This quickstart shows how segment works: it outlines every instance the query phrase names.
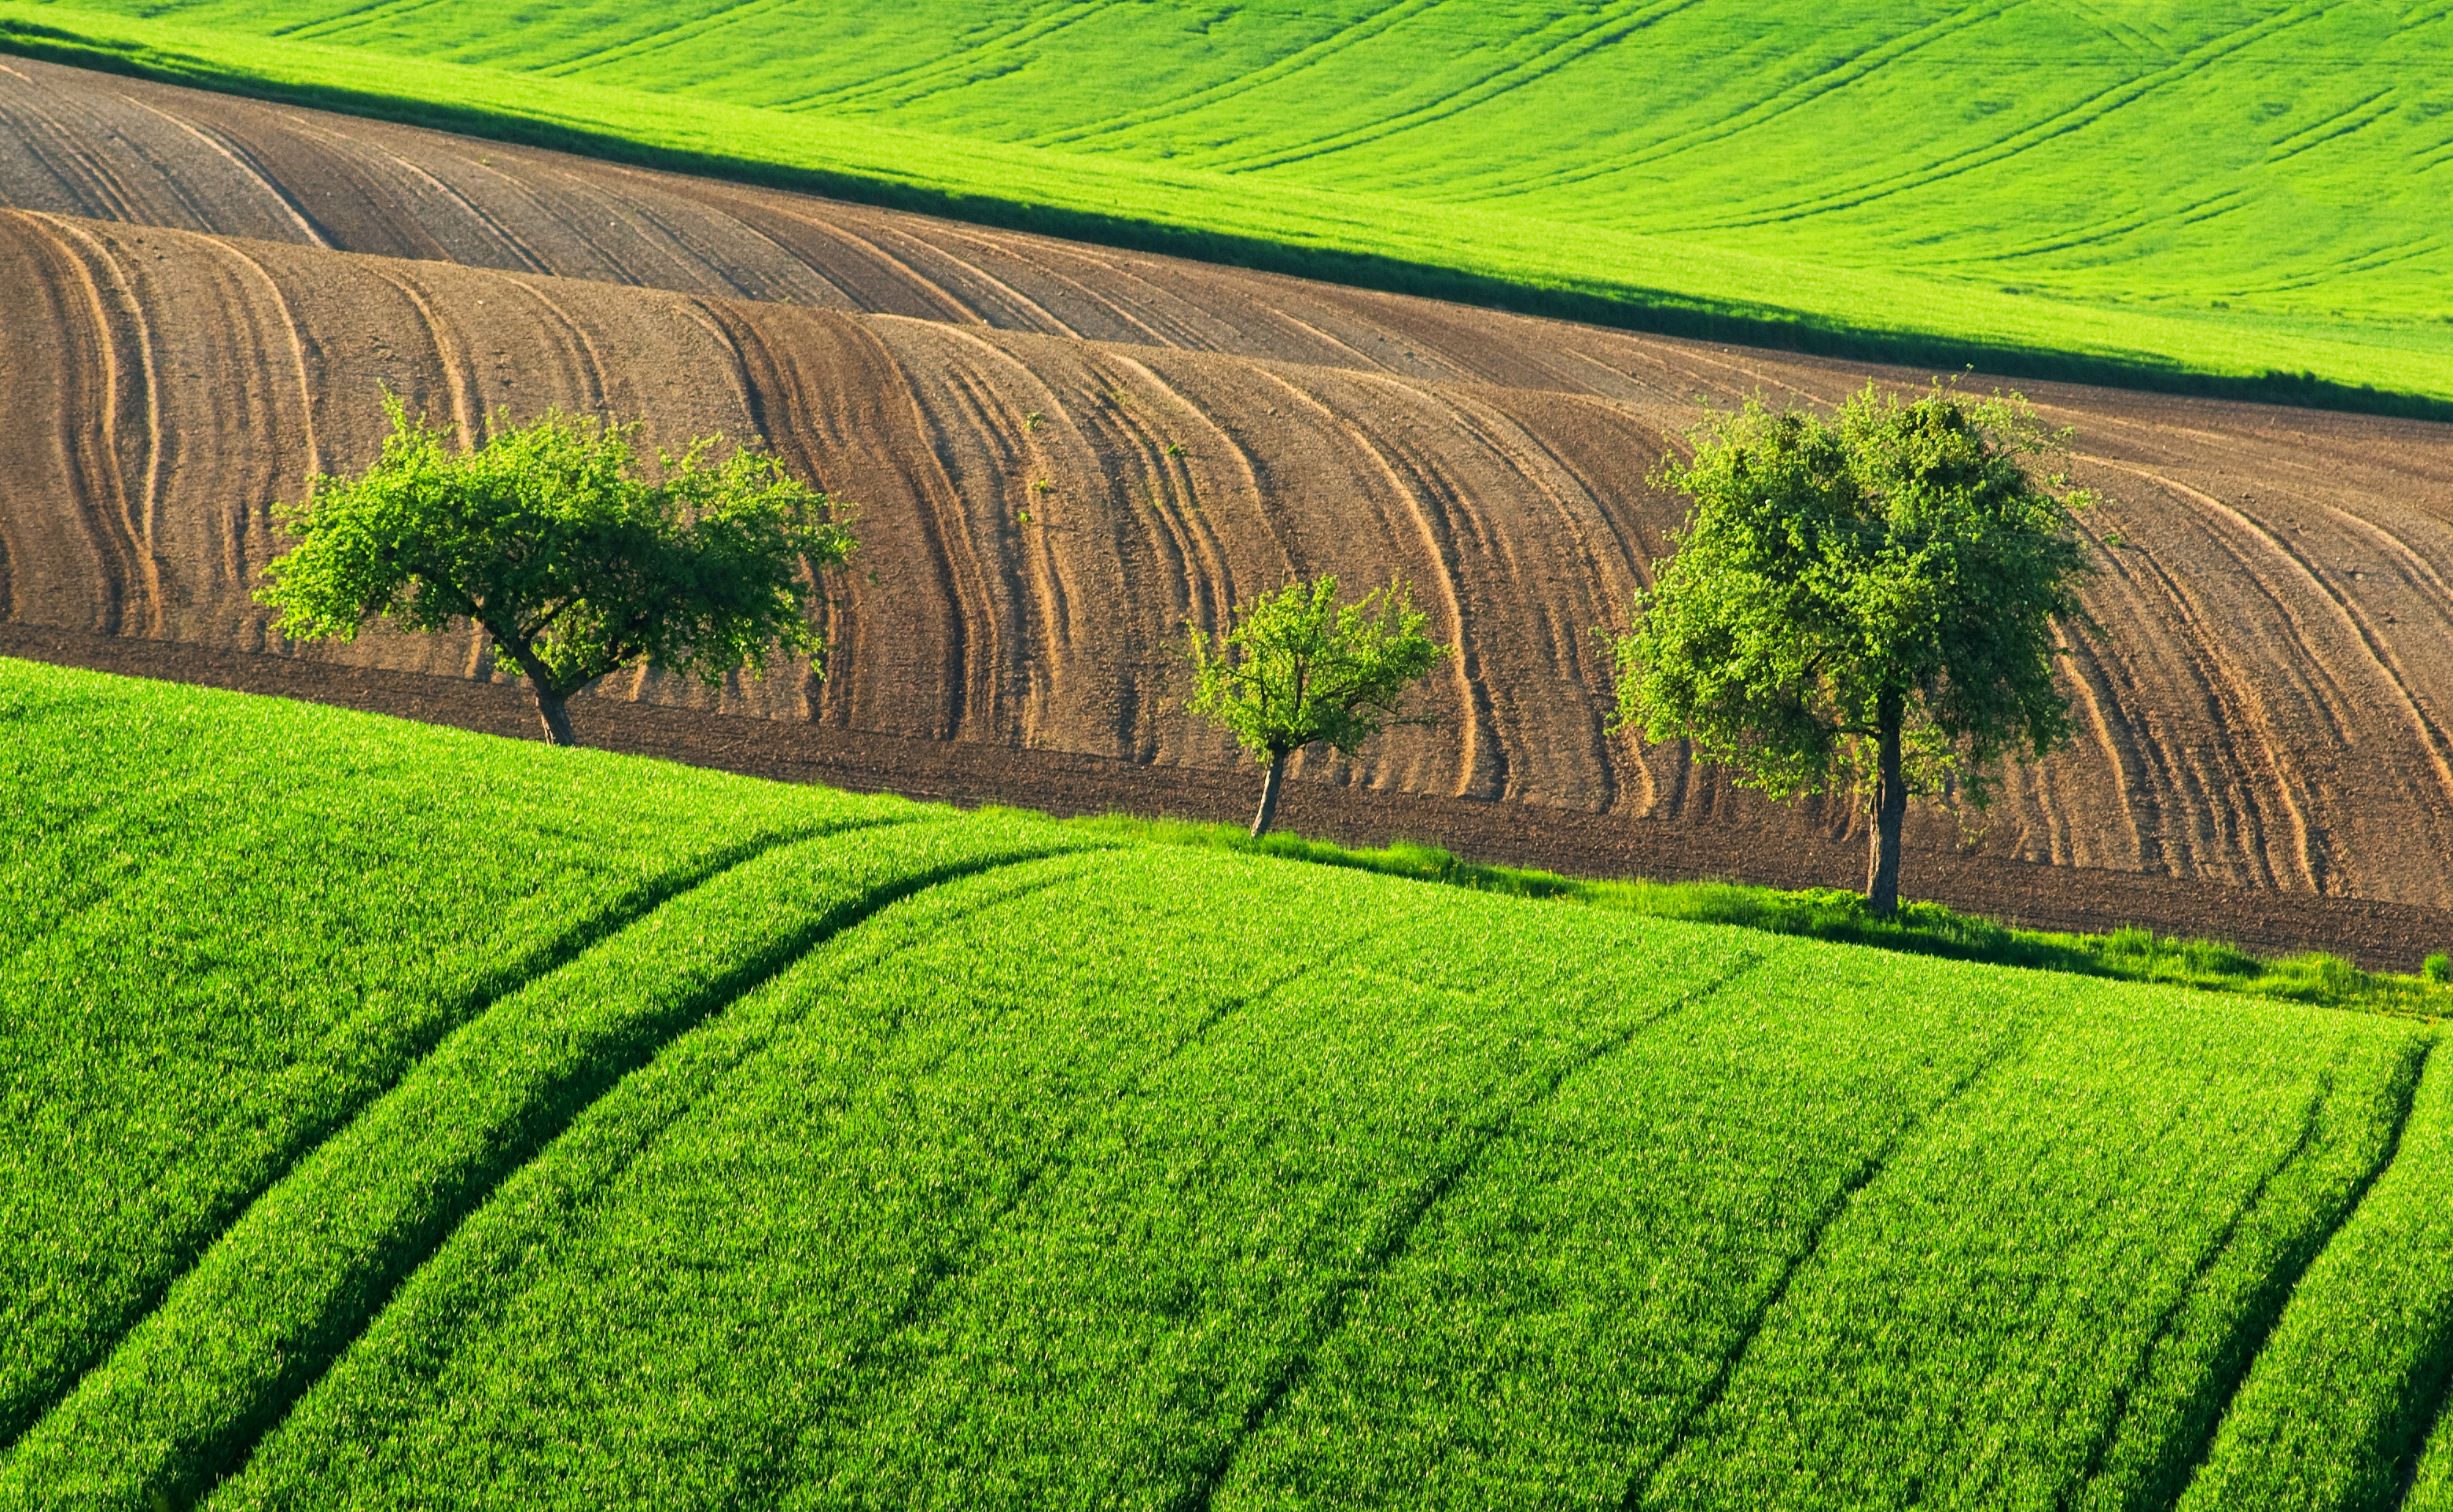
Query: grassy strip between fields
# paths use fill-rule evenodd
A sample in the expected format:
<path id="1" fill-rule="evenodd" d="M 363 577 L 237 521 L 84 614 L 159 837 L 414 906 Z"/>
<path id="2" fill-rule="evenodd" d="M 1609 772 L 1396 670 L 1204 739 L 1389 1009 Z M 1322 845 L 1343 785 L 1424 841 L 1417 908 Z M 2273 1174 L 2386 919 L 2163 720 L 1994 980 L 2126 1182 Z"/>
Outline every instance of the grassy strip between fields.
<path id="1" fill-rule="evenodd" d="M 1665 334 L 1885 363 L 2437 419 L 2453 419 L 2443 328 L 2430 322 L 2336 322 L 2024 297 L 1981 283 L 1815 265 L 1475 206 L 1418 201 L 933 134 L 861 119 L 791 112 L 83 10 L 72 5 L 0 0 L 0 52 L 690 173 L 759 184 L 1106 245 Z"/>
<path id="2" fill-rule="evenodd" d="M 1255 840 L 1238 826 L 1116 814 L 1067 821 L 1070 826 L 1117 839 L 1248 853 L 1408 878 L 1507 896 L 1564 901 L 1640 916 L 1727 925 L 1885 949 L 2127 981 L 2158 983 L 2310 1005 L 2379 1010 L 2434 1019 L 2453 1016 L 2453 986 L 2435 959 L 2418 975 L 2366 971 L 2328 952 L 2308 952 L 2283 958 L 2263 958 L 2225 942 L 2161 936 L 2135 925 L 2098 935 L 2016 928 L 1928 902 L 1907 902 L 1888 920 L 1868 913 L 1861 894 L 1838 888 L 1786 890 L 1731 883 L 1576 879 L 1546 871 L 1472 863 L 1440 847 L 1399 841 L 1382 848 L 1352 847 L 1279 832 Z"/>

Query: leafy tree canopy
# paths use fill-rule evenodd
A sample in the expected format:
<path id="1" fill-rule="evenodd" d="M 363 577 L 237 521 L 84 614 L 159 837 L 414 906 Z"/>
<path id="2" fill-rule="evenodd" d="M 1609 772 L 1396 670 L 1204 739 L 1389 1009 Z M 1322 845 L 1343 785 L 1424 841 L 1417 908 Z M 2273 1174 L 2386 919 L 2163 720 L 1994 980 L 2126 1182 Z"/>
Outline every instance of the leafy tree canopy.
<path id="1" fill-rule="evenodd" d="M 1695 506 L 1630 634 L 1617 641 L 1619 724 L 1657 742 L 1680 738 L 1775 798 L 1854 786 L 1873 798 L 1877 820 L 1869 891 L 1885 909 L 1884 842 L 1895 890 L 1898 816 L 1908 791 L 1953 791 L 1979 808 L 1990 799 L 1993 771 L 2004 756 L 2046 753 L 2069 738 L 2068 704 L 2053 681 L 2060 626 L 2083 617 L 2075 587 L 2087 567 L 2071 511 L 2088 498 L 2033 465 L 2063 443 L 2016 394 L 1975 402 L 1941 386 L 1907 403 L 1868 385 L 1828 419 L 1749 404 L 1698 430 L 1692 461 L 1665 460 L 1659 480 L 1692 496 Z"/>
<path id="2" fill-rule="evenodd" d="M 484 444 L 469 450 L 387 394 L 393 429 L 375 464 L 358 477 L 310 479 L 306 501 L 278 512 L 298 545 L 269 567 L 259 599 L 282 610 L 276 628 L 296 639 L 349 638 L 376 617 L 420 632 L 473 622 L 489 635 L 497 666 L 528 679 L 550 740 L 572 744 L 564 701 L 611 671 L 640 664 L 717 683 L 735 670 L 759 671 L 774 652 L 822 654 L 824 642 L 808 617 L 817 594 L 812 574 L 843 561 L 855 544 L 829 496 L 789 477 L 774 456 L 743 448 L 711 461 L 716 439 L 700 439 L 682 454 L 659 453 L 660 481 L 640 478 L 632 439 L 639 426 L 605 424 L 554 411 L 517 428 L 491 419 Z"/>
<path id="3" fill-rule="evenodd" d="M 1431 720 L 1401 712 L 1406 689 L 1449 652 L 1422 633 L 1426 617 L 1412 608 L 1408 589 L 1399 582 L 1342 607 L 1337 601 L 1338 579 L 1332 574 L 1308 583 L 1299 581 L 1239 608 L 1214 645 L 1195 630 L 1190 652 L 1197 679 L 1190 709 L 1227 728 L 1268 770 L 1251 833 L 1265 834 L 1273 816 L 1286 758 L 1306 746 L 1324 741 L 1346 754 L 1390 725 L 1429 724 Z"/>

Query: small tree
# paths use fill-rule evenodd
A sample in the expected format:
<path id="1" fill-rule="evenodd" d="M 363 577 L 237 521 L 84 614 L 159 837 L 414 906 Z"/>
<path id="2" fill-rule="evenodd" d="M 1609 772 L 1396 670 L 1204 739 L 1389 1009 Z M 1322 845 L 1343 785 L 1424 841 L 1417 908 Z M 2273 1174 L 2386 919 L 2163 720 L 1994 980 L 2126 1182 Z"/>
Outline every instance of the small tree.
<path id="1" fill-rule="evenodd" d="M 1769 413 L 1755 402 L 1699 429 L 1693 461 L 1665 460 L 1659 481 L 1690 494 L 1695 504 L 1654 591 L 1641 602 L 1633 633 L 1617 642 L 1619 727 L 1638 727 L 1648 740 L 1688 739 L 1703 758 L 1738 767 L 1742 781 L 1781 799 L 1848 784 L 1865 792 L 1873 823 L 1865 896 L 1877 914 L 1896 909 L 1902 825 L 1909 792 L 1952 789 L 1977 809 L 1990 799 L 1990 770 L 2004 755 L 2044 754 L 2069 739 L 2068 703 L 2052 680 L 2058 625 L 2083 617 L 2075 587 L 2088 567 L 2070 513 L 2087 498 L 2027 465 L 2061 443 L 2016 394 L 1975 403 L 1941 387 L 1906 405 L 1868 385 L 1827 423 L 1805 412 Z"/>
<path id="2" fill-rule="evenodd" d="M 828 496 L 788 477 L 773 456 L 743 448 L 711 463 L 712 439 L 700 439 L 680 456 L 659 453 L 665 476 L 656 484 L 634 477 L 633 426 L 606 425 L 552 411 L 524 428 L 491 420 L 483 445 L 465 451 L 388 393 L 384 404 L 394 427 L 377 462 L 356 478 L 310 478 L 305 502 L 277 511 L 298 545 L 269 566 L 258 599 L 282 610 L 276 628 L 296 639 L 353 639 L 364 623 L 380 616 L 420 632 L 473 622 L 489 635 L 497 666 L 527 678 L 549 741 L 574 745 L 566 701 L 606 674 L 635 664 L 696 675 L 712 686 L 736 669 L 759 670 L 775 650 L 822 654 L 825 643 L 809 621 L 814 572 L 841 563 L 855 544 Z"/>
<path id="3" fill-rule="evenodd" d="M 1310 583 L 1296 581 L 1238 609 L 1214 647 L 1195 629 L 1190 653 L 1198 682 L 1189 707 L 1229 730 L 1266 768 L 1262 795 L 1249 833 L 1266 835 L 1272 823 L 1286 757 L 1307 745 L 1325 741 L 1344 754 L 1389 726 L 1435 724 L 1435 720 L 1400 714 L 1404 692 L 1449 651 L 1421 634 L 1426 616 L 1414 610 L 1403 583 L 1372 591 L 1352 605 L 1337 604 L 1337 578 L 1330 575 Z"/>

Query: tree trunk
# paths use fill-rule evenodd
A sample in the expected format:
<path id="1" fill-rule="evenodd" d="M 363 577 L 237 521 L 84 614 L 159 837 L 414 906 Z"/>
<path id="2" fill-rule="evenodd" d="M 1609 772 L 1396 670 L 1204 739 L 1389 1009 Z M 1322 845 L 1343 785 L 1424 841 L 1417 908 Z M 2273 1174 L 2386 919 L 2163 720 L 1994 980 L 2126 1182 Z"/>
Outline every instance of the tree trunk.
<path id="1" fill-rule="evenodd" d="M 574 746 L 576 743 L 567 712 L 567 700 L 548 691 L 543 685 L 532 682 L 532 692 L 537 709 L 550 744 L 565 747 Z"/>
<path id="2" fill-rule="evenodd" d="M 1902 741 L 1905 719 L 1905 696 L 1887 692 L 1878 701 L 1878 775 L 1871 805 L 1872 818 L 1866 894 L 1869 910 L 1882 917 L 1896 912 L 1903 824 L 1907 797 L 1903 773 Z"/>
<path id="3" fill-rule="evenodd" d="M 1256 839 L 1265 835 L 1271 826 L 1279 797 L 1286 752 L 1273 752 L 1266 772 L 1263 793 L 1249 831 L 1251 837 Z"/>
<path id="4" fill-rule="evenodd" d="M 530 682 L 532 696 L 549 744 L 567 748 L 577 744 L 567 715 L 567 699 L 587 686 L 586 682 L 560 694 L 552 690 L 552 674 L 528 644 L 489 624 L 485 627 L 498 650 L 508 650 Z"/>

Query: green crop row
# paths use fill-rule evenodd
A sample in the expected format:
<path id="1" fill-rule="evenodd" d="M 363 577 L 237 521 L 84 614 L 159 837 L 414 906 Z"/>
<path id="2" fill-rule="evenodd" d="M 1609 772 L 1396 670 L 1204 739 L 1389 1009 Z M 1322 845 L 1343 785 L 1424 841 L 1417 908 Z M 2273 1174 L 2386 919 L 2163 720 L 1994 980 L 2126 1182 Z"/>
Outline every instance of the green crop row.
<path id="1" fill-rule="evenodd" d="M 1552 9 L 1393 4 L 1237 9 L 1194 26 L 1175 8 L 1130 3 L 995 7 L 957 0 L 858 10 L 789 3 L 697 11 L 615 0 L 503 23 L 476 0 L 368 7 L 316 0 L 0 0 L 0 50 L 489 136 L 1305 275 L 1691 335 L 1899 362 L 2436 414 L 2453 398 L 2441 209 L 2453 154 L 2436 67 L 2447 16 L 2284 7 L 2164 12 L 2144 23 L 2066 5 L 1985 12 L 1893 6 L 1843 16 L 1803 2 Z"/>
<path id="2" fill-rule="evenodd" d="M 861 800 L 249 698 L 3 664 L 0 813 L 47 815 L 24 875 L 126 849 L 128 865 L 11 955 L 0 1253 L 11 1330 L 72 1363 L 22 1375 L 29 1423 L 0 1456 L 0 1505 L 1589 1506 L 2370 1504 L 2401 1476 L 2438 1495 L 2447 1450 L 2421 1458 L 2447 1365 L 2449 1084 L 2415 1022 L 1878 951 L 1132 840 L 1038 818 Z M 359 1017 L 319 996 L 326 970 L 397 976 L 394 1006 Z M 161 1111 L 175 1126 L 262 1120 L 256 1144 L 129 1140 Z M 194 914 L 224 955 L 129 954 Z M 138 1228 L 156 1192 L 184 1193 L 181 1225 Z M 143 755 L 167 774 L 150 799 L 122 770 Z M 484 976 L 489 944 L 524 967 Z"/>

